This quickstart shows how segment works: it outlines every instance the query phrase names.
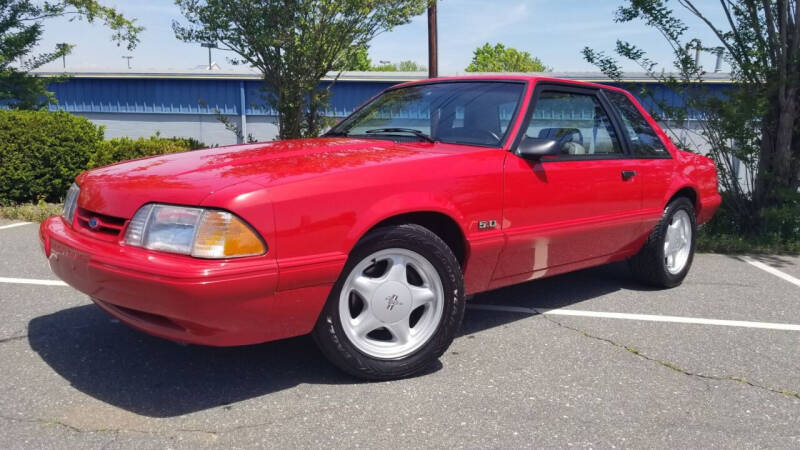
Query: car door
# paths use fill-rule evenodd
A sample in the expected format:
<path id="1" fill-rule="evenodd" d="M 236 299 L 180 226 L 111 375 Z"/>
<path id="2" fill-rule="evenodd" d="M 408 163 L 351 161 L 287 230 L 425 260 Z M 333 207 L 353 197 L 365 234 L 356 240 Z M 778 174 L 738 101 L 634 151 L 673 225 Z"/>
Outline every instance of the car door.
<path id="1" fill-rule="evenodd" d="M 630 167 L 631 160 L 618 125 L 609 112 L 609 104 L 596 89 L 548 83 L 536 87 L 527 120 L 522 129 L 528 137 L 558 139 L 562 147 L 560 155 L 542 157 L 538 160 L 525 159 L 511 152 L 507 157 L 504 168 L 503 231 L 507 239 L 493 277 L 493 285 L 498 286 L 544 275 L 559 267 L 563 270 L 600 263 L 614 255 L 629 251 L 641 233 L 641 217 L 642 189 L 639 177 Z"/>
<path id="2" fill-rule="evenodd" d="M 665 198 L 672 181 L 674 161 L 666 146 L 671 144 L 665 134 L 659 134 L 643 112 L 625 92 L 610 90 L 603 90 L 603 94 L 607 99 L 619 118 L 620 125 L 628 143 L 633 158 L 632 169 L 636 171 L 642 185 L 643 195 L 642 203 L 643 223 L 643 229 L 645 233 L 649 233 L 660 219 L 663 214 Z"/>

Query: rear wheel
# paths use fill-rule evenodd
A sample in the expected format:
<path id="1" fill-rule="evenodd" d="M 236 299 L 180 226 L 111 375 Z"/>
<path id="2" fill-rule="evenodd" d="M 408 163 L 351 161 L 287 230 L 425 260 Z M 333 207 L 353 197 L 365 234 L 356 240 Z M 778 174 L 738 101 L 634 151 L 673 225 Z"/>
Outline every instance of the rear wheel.
<path id="1" fill-rule="evenodd" d="M 357 377 L 380 380 L 406 377 L 422 371 L 442 355 L 452 341 L 463 317 L 464 307 L 463 281 L 459 264 L 449 247 L 434 233 L 419 225 L 402 225 L 378 229 L 370 233 L 355 247 L 339 279 L 333 288 L 313 334 L 321 350 L 332 362 L 345 371 Z"/>
<path id="2" fill-rule="evenodd" d="M 630 268 L 635 277 L 646 284 L 667 288 L 676 286 L 682 283 L 692 264 L 695 248 L 696 222 L 694 206 L 687 198 L 681 197 L 672 201 L 666 208 L 663 216 L 650 235 L 641 250 L 633 257 L 629 261 Z"/>

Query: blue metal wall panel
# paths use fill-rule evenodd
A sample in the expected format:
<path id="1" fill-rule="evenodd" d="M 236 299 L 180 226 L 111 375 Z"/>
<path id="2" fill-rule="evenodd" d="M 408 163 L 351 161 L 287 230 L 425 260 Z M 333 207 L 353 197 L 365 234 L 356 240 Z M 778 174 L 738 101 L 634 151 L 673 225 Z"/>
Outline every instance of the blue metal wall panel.
<path id="1" fill-rule="evenodd" d="M 76 113 L 140 113 L 163 114 L 214 114 L 241 115 L 241 85 L 245 91 L 245 114 L 253 116 L 274 116 L 278 113 L 268 105 L 262 81 L 256 80 L 214 79 L 147 78 L 74 78 L 62 83 L 52 83 L 49 87 L 55 94 L 59 104 L 50 106 L 52 110 L 61 109 Z M 343 117 L 348 115 L 358 106 L 371 97 L 396 83 L 390 82 L 358 81 L 339 81 L 332 88 L 331 104 L 324 114 L 334 117 Z M 678 94 L 663 85 L 647 84 L 655 98 L 672 106 L 684 105 L 684 99 Z M 716 84 L 705 87 L 720 96 L 727 85 Z M 657 110 L 656 103 L 646 99 L 643 103 L 648 110 Z M 320 87 L 326 87 L 328 83 L 321 83 Z M 696 119 L 696 115 L 692 114 L 689 119 Z M 634 86 L 628 85 L 623 87 L 630 88 Z"/>
<path id="2" fill-rule="evenodd" d="M 50 106 L 52 110 L 60 109 L 77 113 L 143 113 L 166 114 L 241 114 L 240 80 L 155 79 L 139 78 L 106 79 L 102 78 L 74 78 L 62 83 L 53 83 L 49 85 L 58 100 L 58 104 Z M 325 114 L 337 117 L 347 116 L 359 105 L 369 98 L 395 83 L 388 82 L 363 82 L 341 81 L 333 85 L 331 104 Z M 245 80 L 246 115 L 276 116 L 277 112 L 268 104 L 262 82 L 255 80 Z"/>
<path id="3" fill-rule="evenodd" d="M 150 79 L 142 78 L 103 79 L 83 78 L 75 78 L 63 83 L 53 83 L 49 87 L 55 94 L 58 101 L 58 105 L 52 105 L 50 109 L 63 109 L 70 112 L 97 113 L 149 113 L 182 114 L 214 114 L 218 111 L 223 114 L 239 114 L 239 82 L 235 80 Z"/>
<path id="4" fill-rule="evenodd" d="M 344 117 L 350 114 L 360 105 L 383 90 L 397 83 L 387 82 L 359 82 L 349 81 L 335 84 L 332 89 L 332 96 L 330 106 L 325 114 L 328 116 L 339 117 Z"/>
<path id="5" fill-rule="evenodd" d="M 329 108 L 325 110 L 325 115 L 335 117 L 345 117 L 365 101 L 385 89 L 395 84 L 390 82 L 367 82 L 339 81 L 331 87 L 332 95 Z M 277 116 L 277 111 L 269 105 L 268 98 L 269 92 L 265 90 L 263 82 L 248 79 L 245 83 L 246 95 L 246 115 L 254 115 Z M 323 89 L 328 87 L 328 83 L 321 83 L 319 87 Z"/>
<path id="6" fill-rule="evenodd" d="M 681 107 L 686 104 L 686 100 L 683 95 L 662 84 L 625 84 L 617 86 L 628 90 L 633 93 L 644 107 L 651 113 L 657 113 L 661 111 L 658 105 L 661 104 L 673 107 Z M 686 95 L 696 95 L 724 97 L 726 88 L 730 85 L 724 84 L 707 84 L 702 87 L 686 90 Z M 696 120 L 700 119 L 700 112 L 691 109 L 688 113 L 688 120 Z M 651 94 L 643 97 L 637 94 L 644 87 Z M 701 88 L 704 92 L 699 92 Z"/>

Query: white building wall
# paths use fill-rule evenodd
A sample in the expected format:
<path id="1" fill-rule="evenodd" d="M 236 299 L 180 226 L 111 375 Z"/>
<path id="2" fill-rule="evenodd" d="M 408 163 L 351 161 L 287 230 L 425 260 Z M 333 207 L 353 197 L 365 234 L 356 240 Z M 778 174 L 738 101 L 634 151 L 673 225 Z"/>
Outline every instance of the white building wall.
<path id="1" fill-rule="evenodd" d="M 209 146 L 237 144 L 237 140 L 234 133 L 226 129 L 223 123 L 218 120 L 216 116 L 203 114 L 147 114 L 115 113 L 77 113 L 95 123 L 105 127 L 105 137 L 109 139 L 121 137 L 135 138 L 152 136 L 157 133 L 164 137 L 175 137 L 194 138 Z M 247 116 L 247 133 L 260 142 L 272 140 L 278 135 L 277 118 L 264 116 Z M 231 123 L 241 126 L 241 117 L 236 115 L 225 116 Z"/>

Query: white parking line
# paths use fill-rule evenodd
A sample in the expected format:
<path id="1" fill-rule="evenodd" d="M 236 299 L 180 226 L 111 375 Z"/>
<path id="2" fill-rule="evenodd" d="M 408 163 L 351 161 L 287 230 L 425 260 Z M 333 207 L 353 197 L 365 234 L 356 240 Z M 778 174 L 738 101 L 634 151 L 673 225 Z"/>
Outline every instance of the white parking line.
<path id="1" fill-rule="evenodd" d="M 795 285 L 800 287 L 800 279 L 799 279 L 766 264 L 743 255 L 742 259 L 747 263 L 778 277 Z"/>
<path id="2" fill-rule="evenodd" d="M 58 280 L 32 279 L 16 278 L 12 278 L 0 277 L 0 283 L 19 284 L 43 285 L 46 286 L 69 286 L 62 281 Z"/>
<path id="3" fill-rule="evenodd" d="M 587 311 L 567 309 L 547 309 L 479 304 L 468 304 L 467 308 L 471 309 L 530 314 L 589 317 L 646 321 L 724 326 L 792 331 L 800 331 L 800 325 L 789 324 L 745 321 L 710 319 L 687 317 L 640 314 L 618 313 Z"/>
<path id="4" fill-rule="evenodd" d="M 0 226 L 0 230 L 2 230 L 17 227 L 32 224 L 32 222 L 16 222 L 18 223 L 14 223 L 6 225 Z"/>

